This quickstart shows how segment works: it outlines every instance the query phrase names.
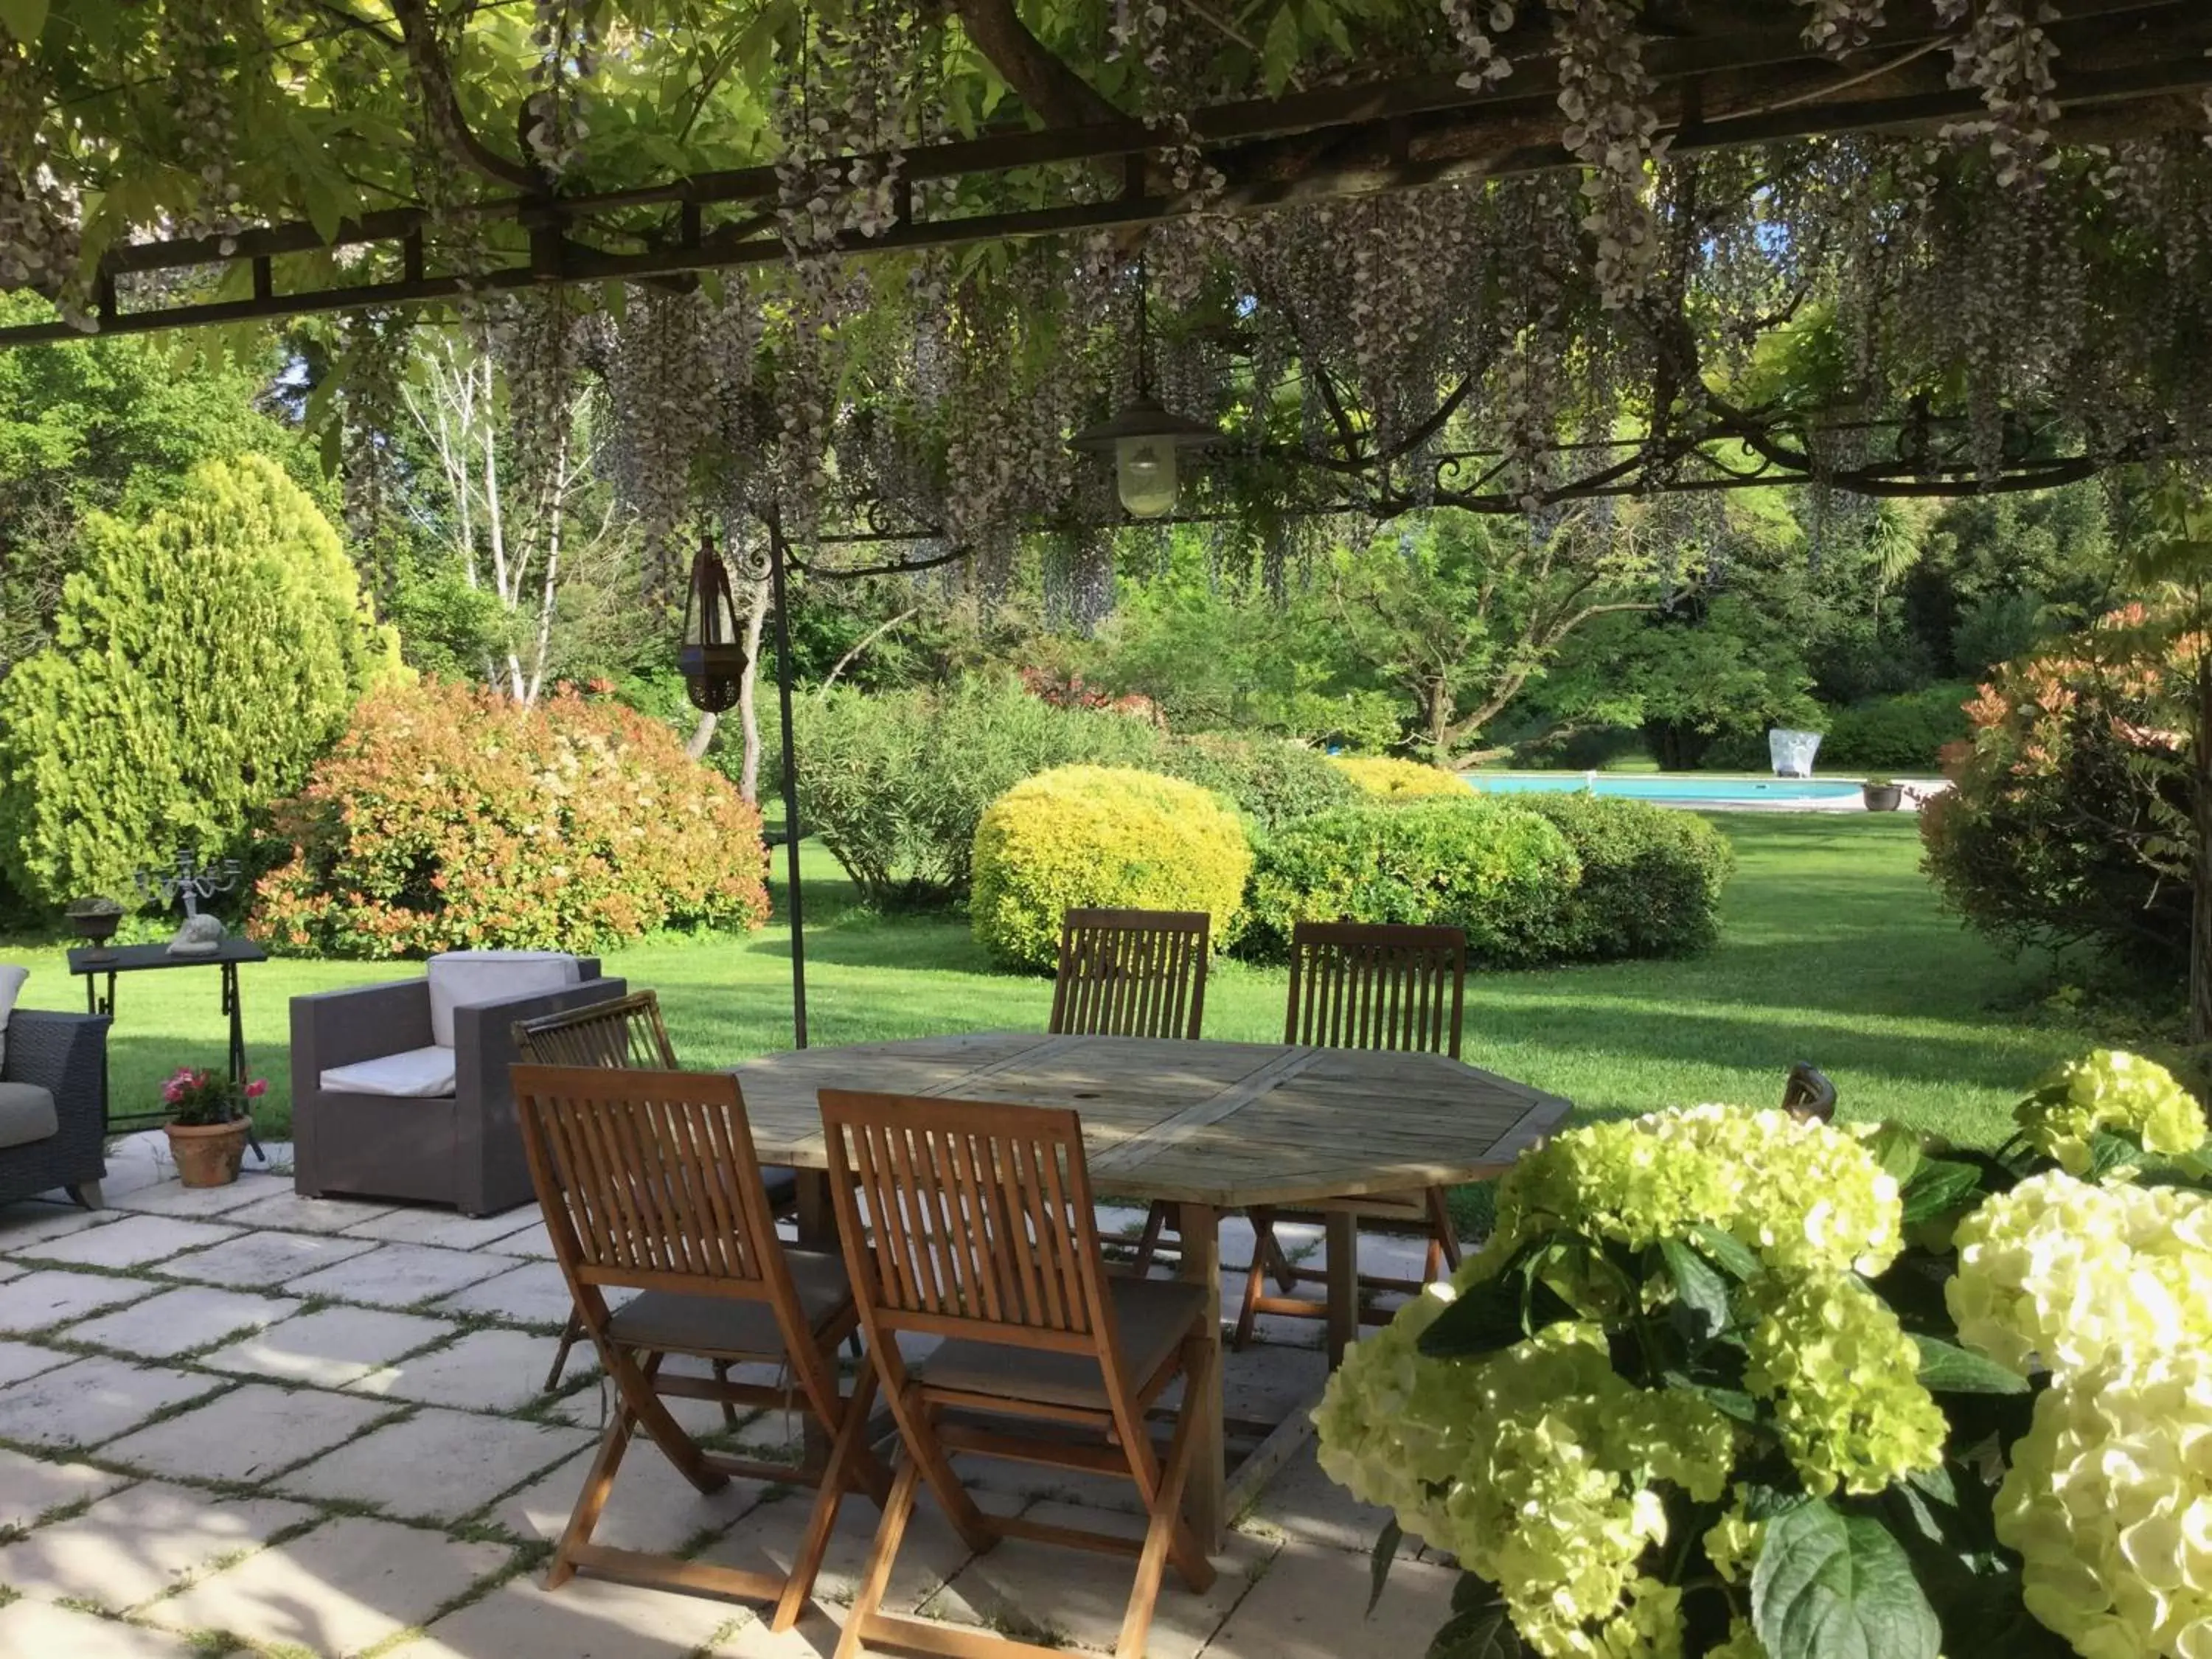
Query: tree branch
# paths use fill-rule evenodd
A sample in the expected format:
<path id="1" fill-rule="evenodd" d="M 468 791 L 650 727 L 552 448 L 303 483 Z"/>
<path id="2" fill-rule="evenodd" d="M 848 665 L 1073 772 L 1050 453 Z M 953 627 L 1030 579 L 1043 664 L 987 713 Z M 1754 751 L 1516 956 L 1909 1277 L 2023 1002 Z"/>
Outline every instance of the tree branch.
<path id="1" fill-rule="evenodd" d="M 472 132 L 461 109 L 450 70 L 436 40 L 434 24 L 424 0 L 391 0 L 392 13 L 401 29 L 402 43 L 420 84 L 433 126 L 463 161 L 486 177 L 536 195 L 546 193 L 547 182 L 536 169 L 494 152 Z"/>
<path id="2" fill-rule="evenodd" d="M 1121 122 L 1127 117 L 1093 87 L 1044 46 L 1020 19 L 1013 0 L 951 0 L 950 9 L 959 17 L 969 39 L 1036 118 L 1048 127 L 1069 127 Z"/>

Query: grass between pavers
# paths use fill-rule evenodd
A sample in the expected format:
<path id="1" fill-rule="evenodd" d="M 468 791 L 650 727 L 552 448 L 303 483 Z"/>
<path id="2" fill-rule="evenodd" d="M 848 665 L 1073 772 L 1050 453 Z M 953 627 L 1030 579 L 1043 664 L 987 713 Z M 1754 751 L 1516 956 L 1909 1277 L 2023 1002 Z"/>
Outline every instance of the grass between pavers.
<path id="1" fill-rule="evenodd" d="M 1699 958 L 1474 975 L 1468 984 L 1466 1050 L 1470 1061 L 1571 1098 L 1584 1115 L 1613 1115 L 1708 1098 L 1765 1103 L 1778 1098 L 1786 1066 L 1809 1059 L 1837 1079 L 1847 1118 L 1896 1117 L 1972 1145 L 2002 1139 L 2010 1105 L 2039 1073 L 2087 1041 L 2014 1015 L 2037 981 L 2037 965 L 2010 962 L 1943 915 L 1919 866 L 1916 819 L 1911 814 L 1802 815 L 1711 813 L 1737 848 L 1741 868 L 1724 900 L 1722 943 Z M 969 1030 L 1043 1026 L 1051 998 L 1048 980 L 994 972 L 960 915 L 880 916 L 866 909 L 826 852 L 804 848 L 811 1039 L 818 1046 Z M 789 1045 L 789 949 L 779 862 L 777 923 L 753 935 L 648 943 L 609 954 L 605 970 L 659 992 L 675 1044 L 688 1065 L 726 1066 Z M 223 1032 L 209 976 L 179 973 L 129 976 L 120 984 L 112 1066 L 118 1110 L 153 1099 L 161 1075 L 178 1064 L 220 1065 Z M 266 1135 L 289 1133 L 288 1000 L 290 995 L 409 975 L 412 965 L 283 959 L 242 970 L 246 1035 L 252 1068 L 272 1085 L 260 1116 Z M 1279 1040 L 1285 979 L 1282 971 L 1222 963 L 1208 983 L 1206 1035 L 1224 1039 Z M 26 1006 L 80 1006 L 58 946 L 0 947 L 0 956 L 32 968 Z"/>

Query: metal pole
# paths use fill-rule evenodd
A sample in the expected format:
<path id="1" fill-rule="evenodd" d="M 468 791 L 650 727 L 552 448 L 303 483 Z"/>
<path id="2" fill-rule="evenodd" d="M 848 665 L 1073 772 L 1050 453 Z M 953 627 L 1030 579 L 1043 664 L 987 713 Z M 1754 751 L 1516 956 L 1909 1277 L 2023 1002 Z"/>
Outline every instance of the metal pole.
<path id="1" fill-rule="evenodd" d="M 803 908 L 800 874 L 799 822 L 793 725 L 792 653 L 787 618 L 784 546 L 779 516 L 771 514 L 768 520 L 770 574 L 775 617 L 781 736 L 781 791 L 785 812 L 788 903 L 790 915 L 794 1047 L 805 1050 L 808 1041 Z"/>

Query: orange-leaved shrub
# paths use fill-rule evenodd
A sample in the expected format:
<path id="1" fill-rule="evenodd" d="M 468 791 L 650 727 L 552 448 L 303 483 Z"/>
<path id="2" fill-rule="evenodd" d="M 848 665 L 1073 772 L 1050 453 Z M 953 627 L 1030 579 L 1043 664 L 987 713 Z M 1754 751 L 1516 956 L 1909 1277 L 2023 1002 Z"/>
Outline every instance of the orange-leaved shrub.
<path id="1" fill-rule="evenodd" d="M 336 748 L 314 767 L 304 793 L 276 807 L 275 823 L 292 856 L 258 883 L 248 927 L 271 945 L 352 957 L 391 957 L 470 947 L 594 951 L 669 926 L 760 927 L 768 914 L 760 817 L 725 778 L 690 759 L 672 731 L 623 706 L 564 690 L 527 708 L 495 693 L 449 683 L 381 691 L 362 700 Z"/>

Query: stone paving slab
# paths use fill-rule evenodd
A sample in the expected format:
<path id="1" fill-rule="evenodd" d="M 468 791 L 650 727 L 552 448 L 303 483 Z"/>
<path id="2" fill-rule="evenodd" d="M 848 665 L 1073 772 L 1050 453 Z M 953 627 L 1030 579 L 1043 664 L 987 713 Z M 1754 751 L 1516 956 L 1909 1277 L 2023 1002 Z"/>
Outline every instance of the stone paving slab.
<path id="1" fill-rule="evenodd" d="M 924 1616 L 1017 1634 L 1048 1631 L 1055 1645 L 1114 1650 L 1134 1581 L 1134 1561 L 1127 1558 L 1010 1538 L 988 1554 L 973 1559 L 941 1593 L 923 1605 Z M 1194 1593 L 1170 1565 L 1158 1601 L 1147 1646 L 1148 1659 L 1194 1659 L 1244 1596 L 1273 1550 L 1259 1540 L 1231 1534 L 1213 1561 L 1217 1575 L 1207 1592 Z M 1143 1517 L 1047 1502 L 1030 1508 L 1025 1520 L 1140 1539 L 1144 1533 Z M 1346 1649 L 1346 1653 L 1386 1650 Z"/>
<path id="2" fill-rule="evenodd" d="M 708 1648 L 720 1632 L 751 1617 L 738 1604 L 579 1577 L 556 1591 L 544 1589 L 540 1574 L 522 1576 L 430 1626 L 423 1637 L 393 1650 L 387 1659 L 690 1659 L 703 1650 L 720 1654 L 720 1644 Z"/>
<path id="3" fill-rule="evenodd" d="M 0 1340 L 0 1387 L 25 1380 L 68 1363 L 76 1356 L 67 1352 L 32 1344 Z"/>
<path id="4" fill-rule="evenodd" d="M 208 1282 L 247 1290 L 279 1290 L 294 1279 L 377 1248 L 371 1241 L 300 1235 L 276 1231 L 255 1232 L 213 1249 L 187 1253 L 157 1265 L 153 1271 L 167 1277 Z"/>
<path id="5" fill-rule="evenodd" d="M 129 1478 L 84 1465 L 50 1462 L 0 1448 L 0 1529 L 28 1528 L 40 1516 L 53 1510 L 99 1497 L 127 1483 Z"/>
<path id="6" fill-rule="evenodd" d="M 189 1218 L 220 1216 L 264 1200 L 289 1193 L 290 1182 L 276 1176 L 242 1171 L 234 1182 L 222 1187 L 194 1188 L 173 1182 L 123 1194 L 110 1200 L 112 1208 L 125 1211 Z"/>
<path id="7" fill-rule="evenodd" d="M 973 1557 L 927 1488 L 921 1491 L 892 1571 L 882 1610 L 893 1614 L 912 1613 L 939 1592 Z M 808 1517 L 812 1493 L 789 1489 L 772 1501 L 763 1502 L 698 1558 L 703 1561 L 746 1571 L 787 1574 Z M 881 1511 L 863 1495 L 851 1493 L 842 1504 L 813 1594 L 818 1604 L 848 1607 L 856 1595 L 881 1518 Z M 970 1494 L 986 1512 L 1010 1516 L 1023 1512 L 1026 1501 L 1007 1494 L 978 1490 Z"/>
<path id="8" fill-rule="evenodd" d="M 1341 1659 L 1352 1655 L 1393 1656 L 1422 1654 L 1450 1613 L 1450 1596 L 1458 1573 L 1425 1563 L 1400 1560 L 1393 1568 L 1384 1593 L 1370 1616 L 1370 1565 L 1363 1554 L 1296 1540 L 1285 1546 L 1227 1621 L 1207 1652 L 1222 1659 Z"/>
<path id="9" fill-rule="evenodd" d="M 503 1237 L 493 1248 L 499 1254 L 552 1261 L 555 1255 L 549 1231 L 544 1221 L 540 1218 L 518 1232 Z"/>
<path id="10" fill-rule="evenodd" d="M 151 1480 L 102 1498 L 76 1517 L 38 1528 L 21 1540 L 0 1549 L 0 1579 L 24 1594 L 50 1601 L 69 1598 L 88 1601 L 113 1613 L 137 1607 L 240 1553 L 263 1546 L 272 1534 L 314 1518 L 318 1511 L 307 1505 L 267 1498 L 222 1498 L 190 1488 Z"/>
<path id="11" fill-rule="evenodd" d="M 49 1447 L 94 1446 L 124 1433 L 156 1413 L 224 1386 L 220 1378 L 102 1358 L 81 1359 L 0 1390 L 0 1438 Z"/>
<path id="12" fill-rule="evenodd" d="M 112 1223 L 117 1218 L 112 1211 L 88 1212 L 70 1202 L 29 1200 L 10 1205 L 0 1205 L 0 1254 L 23 1251 L 33 1244 L 64 1237 L 84 1229 Z"/>
<path id="13" fill-rule="evenodd" d="M 570 1292 L 556 1263 L 547 1261 L 530 1261 L 441 1298 L 435 1305 L 440 1311 L 491 1317 L 519 1323 L 557 1327 L 564 1325 L 574 1305 Z M 607 1298 L 611 1308 L 625 1298 L 611 1292 Z"/>
<path id="14" fill-rule="evenodd" d="M 392 1400 L 488 1412 L 513 1413 L 543 1399 L 543 1386 L 555 1345 L 544 1337 L 520 1331 L 484 1329 L 466 1333 L 451 1345 L 372 1372 L 347 1385 L 350 1392 Z"/>
<path id="15" fill-rule="evenodd" d="M 277 1323 L 205 1356 L 199 1363 L 218 1370 L 264 1376 L 329 1388 L 341 1388 L 406 1354 L 452 1334 L 456 1328 L 445 1322 L 390 1311 L 348 1308 L 328 1308 Z"/>
<path id="16" fill-rule="evenodd" d="M 323 1659 L 343 1659 L 420 1622 L 480 1578 L 504 1566 L 510 1552 L 501 1545 L 457 1542 L 437 1533 L 360 1517 L 343 1517 L 201 1581 L 180 1595 L 147 1608 L 147 1618 L 177 1630 L 220 1630 L 266 1646 L 290 1644 Z M 491 1659 L 489 1650 L 471 1659 Z"/>
<path id="17" fill-rule="evenodd" d="M 135 1279 L 52 1269 L 32 1272 L 0 1286 L 0 1335 L 29 1334 L 149 1296 L 158 1286 Z"/>
<path id="18" fill-rule="evenodd" d="M 102 1448 L 102 1457 L 161 1474 L 198 1480 L 252 1483 L 307 1460 L 362 1433 L 390 1410 L 380 1404 L 312 1389 L 290 1390 L 254 1382 L 236 1389 L 204 1405 L 131 1434 Z"/>
<path id="19" fill-rule="evenodd" d="M 447 1209 L 417 1206 L 402 1207 L 344 1229 L 347 1237 L 464 1250 L 497 1249 L 499 1241 L 539 1223 L 539 1208 L 533 1203 L 492 1216 L 471 1218 Z"/>
<path id="20" fill-rule="evenodd" d="M 593 1542 L 611 1547 L 662 1553 L 672 1553 L 702 1533 L 732 1526 L 775 1490 L 764 1483 L 733 1479 L 714 1494 L 701 1494 L 650 1440 L 641 1437 L 633 1442 L 617 1471 L 613 1490 L 593 1534 Z M 500 1502 L 490 1517 L 521 1537 L 556 1542 L 564 1529 L 597 1451 L 584 1452 L 528 1488 Z M 775 1507 L 785 1518 L 803 1521 L 811 1493 L 781 1498 Z M 864 1497 L 850 1500 L 873 1511 Z"/>
<path id="21" fill-rule="evenodd" d="M 285 1182 L 284 1189 L 228 1213 L 228 1218 L 241 1225 L 321 1234 L 334 1234 L 357 1224 L 390 1213 L 396 1206 L 390 1204 L 339 1199 L 313 1199 L 299 1196 Z"/>
<path id="22" fill-rule="evenodd" d="M 264 1297 L 224 1289 L 190 1286 L 165 1290 L 149 1298 L 69 1327 L 62 1334 L 70 1340 L 90 1343 L 144 1358 L 168 1359 L 279 1322 L 296 1311 L 301 1304 L 289 1298 Z"/>
<path id="23" fill-rule="evenodd" d="M 301 1296 L 322 1296 L 383 1307 L 407 1308 L 452 1292 L 502 1273 L 509 1258 L 410 1244 L 382 1243 L 362 1255 L 291 1280 L 287 1289 Z"/>
<path id="24" fill-rule="evenodd" d="M 0 1259 L 0 1284 L 18 1277 L 32 1270 L 18 1263 Z"/>
<path id="25" fill-rule="evenodd" d="M 185 1640 L 167 1632 L 103 1619 L 92 1614 L 27 1599 L 0 1608 L 0 1654 L 20 1655 L 27 1659 L 193 1659 L 195 1650 Z"/>
<path id="26" fill-rule="evenodd" d="M 240 1229 L 168 1217 L 130 1215 L 106 1226 L 81 1231 L 35 1246 L 28 1252 L 49 1261 L 113 1269 L 127 1269 L 143 1267 L 192 1249 L 218 1244 L 240 1236 Z"/>
<path id="27" fill-rule="evenodd" d="M 1361 1502 L 1330 1480 L 1319 1467 L 1311 1441 L 1268 1484 L 1243 1524 L 1294 1540 L 1370 1554 L 1390 1513 Z M 1408 1559 L 1419 1553 L 1419 1540 L 1408 1537 L 1401 1540 L 1396 1554 Z"/>
<path id="28" fill-rule="evenodd" d="M 393 1516 L 448 1522 L 468 1515 L 591 1444 L 593 1437 L 575 1429 L 487 1417 L 433 1407 L 349 1443 L 278 1481 L 277 1488 L 294 1496 L 374 1504 Z"/>

